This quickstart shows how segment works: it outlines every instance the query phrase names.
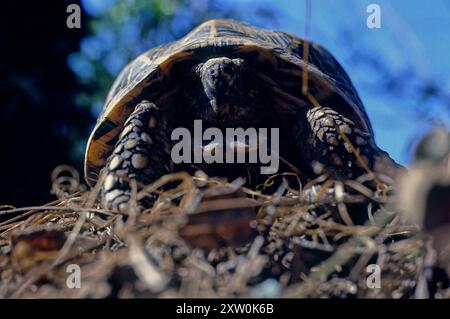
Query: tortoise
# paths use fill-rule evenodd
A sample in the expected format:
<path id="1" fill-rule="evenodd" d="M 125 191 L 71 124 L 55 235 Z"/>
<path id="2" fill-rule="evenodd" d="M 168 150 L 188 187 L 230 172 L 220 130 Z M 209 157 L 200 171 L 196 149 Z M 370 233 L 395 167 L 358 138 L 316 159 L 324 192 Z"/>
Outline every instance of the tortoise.
<path id="1" fill-rule="evenodd" d="M 101 169 L 105 170 L 101 190 L 102 205 L 108 209 L 123 211 L 127 209 L 131 189 L 130 182 L 133 178 L 140 185 L 145 185 L 168 173 L 179 170 L 198 169 L 198 165 L 176 165 L 171 158 L 172 139 L 170 134 L 176 126 L 192 129 L 192 120 L 201 119 L 207 127 L 276 127 L 280 129 L 280 157 L 310 178 L 318 174 L 317 165 L 337 178 L 355 178 L 365 173 L 367 169 L 393 172 L 397 165 L 388 155 L 375 144 L 373 130 L 360 98 L 348 75 L 334 57 L 325 49 L 316 43 L 308 42 L 309 55 L 304 59 L 305 40 L 284 32 L 262 29 L 235 20 L 218 19 L 204 22 L 179 40 L 153 48 L 139 56 L 122 70 L 111 87 L 102 111 L 88 142 L 85 160 L 85 178 L 91 187 L 97 182 Z M 209 165 L 201 166 L 219 176 L 233 172 L 243 173 L 240 168 Z M 147 207 L 151 202 L 139 201 L 139 209 Z M 302 80 L 308 85 L 307 95 L 302 89 Z M 359 160 L 355 153 L 355 148 L 359 154 Z"/>

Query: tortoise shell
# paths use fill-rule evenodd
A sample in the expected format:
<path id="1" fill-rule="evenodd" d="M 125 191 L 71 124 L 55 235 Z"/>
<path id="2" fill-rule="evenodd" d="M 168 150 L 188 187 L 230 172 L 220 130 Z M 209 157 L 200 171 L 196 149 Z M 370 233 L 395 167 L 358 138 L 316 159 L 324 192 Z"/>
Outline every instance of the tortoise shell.
<path id="1" fill-rule="evenodd" d="M 307 67 L 310 92 L 320 102 L 331 97 L 339 97 L 351 111 L 353 120 L 358 121 L 367 132 L 373 136 L 372 129 L 362 103 L 346 72 L 329 52 L 315 43 L 310 43 L 307 64 L 303 59 L 303 46 L 305 40 L 284 32 L 262 29 L 234 20 L 222 19 L 204 22 L 179 40 L 153 48 L 138 57 L 124 68 L 114 82 L 107 96 L 103 110 L 88 141 L 85 159 L 85 175 L 87 182 L 91 185 L 95 184 L 100 170 L 104 165 L 114 146 L 126 120 L 140 100 L 141 94 L 145 88 L 146 98 L 151 97 L 156 100 L 158 96 L 168 93 L 172 67 L 176 64 L 194 60 L 206 60 L 215 56 L 230 56 L 250 58 L 253 62 L 261 64 L 261 69 L 270 67 L 280 76 L 279 87 L 282 91 L 286 85 L 295 86 L 301 96 L 302 70 Z"/>

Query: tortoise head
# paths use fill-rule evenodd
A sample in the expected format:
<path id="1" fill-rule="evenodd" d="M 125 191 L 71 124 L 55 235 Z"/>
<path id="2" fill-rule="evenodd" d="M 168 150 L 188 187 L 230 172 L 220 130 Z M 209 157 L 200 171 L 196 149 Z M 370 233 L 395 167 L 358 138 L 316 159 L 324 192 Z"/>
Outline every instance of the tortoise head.
<path id="1" fill-rule="evenodd" d="M 237 124 L 254 120 L 258 116 L 263 100 L 259 98 L 261 90 L 256 82 L 253 78 L 251 70 L 246 64 L 244 60 L 239 58 L 231 59 L 227 57 L 216 57 L 194 66 L 190 74 L 194 76 L 194 85 L 187 85 L 186 97 L 191 101 L 194 116 L 211 124 L 222 125 L 230 125 Z"/>

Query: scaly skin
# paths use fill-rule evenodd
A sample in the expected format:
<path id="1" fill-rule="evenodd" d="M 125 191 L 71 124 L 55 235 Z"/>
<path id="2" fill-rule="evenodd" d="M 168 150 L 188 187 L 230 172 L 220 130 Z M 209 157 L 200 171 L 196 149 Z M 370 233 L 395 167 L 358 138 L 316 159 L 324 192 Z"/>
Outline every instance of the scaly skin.
<path id="1" fill-rule="evenodd" d="M 114 149 L 107 161 L 105 176 L 101 190 L 101 198 L 103 206 L 108 209 L 126 212 L 128 209 L 131 191 L 130 181 L 134 179 L 139 184 L 147 184 L 155 180 L 161 176 L 170 172 L 170 136 L 166 135 L 168 131 L 165 120 L 159 116 L 158 109 L 154 104 L 147 101 L 143 101 L 136 106 L 134 111 L 125 123 L 124 128 Z M 152 201 L 151 197 L 138 202 L 138 210 L 142 210 L 149 207 Z"/>
<path id="2" fill-rule="evenodd" d="M 396 171 L 400 166 L 391 159 L 386 152 L 379 149 L 375 144 L 371 135 L 347 117 L 328 107 L 319 106 L 321 107 L 312 107 L 305 112 L 307 113 L 299 112 L 297 121 L 297 125 L 294 125 L 294 135 L 301 152 L 303 161 L 311 164 L 315 161 L 323 165 L 326 173 L 338 178 L 355 178 L 367 172 L 355 155 L 351 147 L 345 140 L 342 135 L 344 134 L 350 141 L 354 148 L 358 150 L 361 159 L 366 163 L 368 168 L 376 172 L 382 172 L 387 175 L 394 176 Z"/>

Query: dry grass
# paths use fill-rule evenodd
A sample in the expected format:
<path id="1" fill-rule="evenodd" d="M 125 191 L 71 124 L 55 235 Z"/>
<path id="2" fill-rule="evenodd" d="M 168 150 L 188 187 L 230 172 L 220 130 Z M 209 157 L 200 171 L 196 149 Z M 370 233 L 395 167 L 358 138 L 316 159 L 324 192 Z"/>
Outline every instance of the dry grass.
<path id="1" fill-rule="evenodd" d="M 165 176 L 140 190 L 135 184 L 129 214 L 120 214 L 98 208 L 98 187 L 88 191 L 80 184 L 78 173 L 71 168 L 63 166 L 56 169 L 53 175 L 53 192 L 59 199 L 44 206 L 24 208 L 2 207 L 0 229 L 0 297 L 12 298 L 81 297 L 99 298 L 106 297 L 353 297 L 410 298 L 417 294 L 416 283 L 420 282 L 427 254 L 426 238 L 417 228 L 404 224 L 392 209 L 390 193 L 393 189 L 386 180 L 387 190 L 374 192 L 364 186 L 361 180 L 372 178 L 368 175 L 359 180 L 335 181 L 323 176 L 294 190 L 283 182 L 274 194 L 265 194 L 261 191 L 274 180 L 269 180 L 255 190 L 244 188 L 240 179 L 231 183 L 199 174 L 195 176 L 179 173 Z M 380 265 L 382 272 L 381 289 L 368 289 L 366 282 L 366 266 L 372 263 Z M 72 263 L 81 267 L 81 289 L 71 289 L 67 286 L 68 268 Z M 134 209 L 136 200 L 150 194 L 158 194 L 159 198 L 153 208 L 138 214 Z M 179 186 L 160 192 L 162 186 L 177 181 Z M 450 297 L 449 290 L 438 290 L 436 297 Z M 276 177 L 279 181 L 293 176 L 281 175 Z M 368 220 L 365 224 L 357 224 L 361 218 Z"/>

